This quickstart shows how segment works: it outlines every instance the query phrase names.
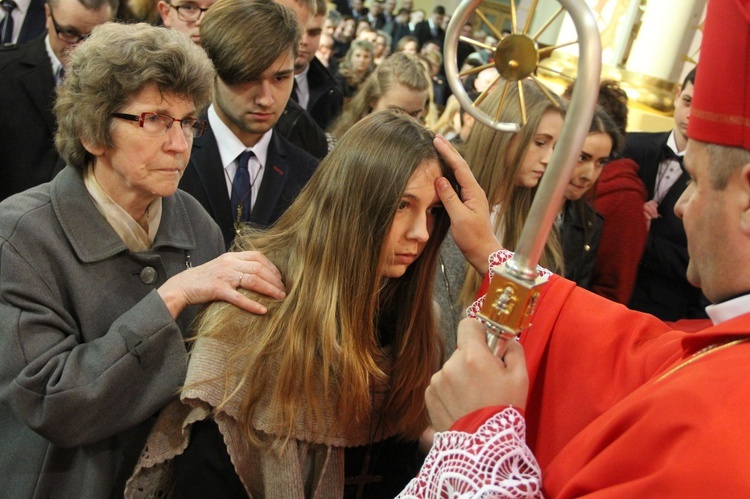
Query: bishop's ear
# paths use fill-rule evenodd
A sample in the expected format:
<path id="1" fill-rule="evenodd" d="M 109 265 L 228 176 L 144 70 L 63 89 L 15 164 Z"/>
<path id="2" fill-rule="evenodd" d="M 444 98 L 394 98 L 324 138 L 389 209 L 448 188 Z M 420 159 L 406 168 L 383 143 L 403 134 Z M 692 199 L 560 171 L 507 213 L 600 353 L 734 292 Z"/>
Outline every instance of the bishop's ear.
<path id="1" fill-rule="evenodd" d="M 750 237 L 750 162 L 742 166 L 740 179 L 741 185 L 741 195 L 743 196 L 741 202 L 742 211 L 741 216 L 741 228 L 744 234 Z"/>

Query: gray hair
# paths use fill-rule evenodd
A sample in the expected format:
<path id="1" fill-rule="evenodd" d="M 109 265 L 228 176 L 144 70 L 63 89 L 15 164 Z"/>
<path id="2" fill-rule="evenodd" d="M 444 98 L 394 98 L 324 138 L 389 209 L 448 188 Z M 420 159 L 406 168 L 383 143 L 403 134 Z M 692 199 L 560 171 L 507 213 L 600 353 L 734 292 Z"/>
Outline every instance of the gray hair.
<path id="1" fill-rule="evenodd" d="M 74 49 L 63 85 L 58 90 L 58 98 L 54 109 L 58 124 L 55 140 L 58 151 L 68 164 L 81 170 L 92 159 L 83 142 L 98 146 L 114 147 L 111 134 L 111 114 L 122 109 L 144 88 L 153 85 L 163 94 L 171 94 L 191 99 L 196 108 L 200 111 L 210 103 L 213 77 L 213 67 L 203 51 L 180 32 L 141 23 L 129 25 L 113 23 L 105 23 L 93 29 L 91 37 Z"/>

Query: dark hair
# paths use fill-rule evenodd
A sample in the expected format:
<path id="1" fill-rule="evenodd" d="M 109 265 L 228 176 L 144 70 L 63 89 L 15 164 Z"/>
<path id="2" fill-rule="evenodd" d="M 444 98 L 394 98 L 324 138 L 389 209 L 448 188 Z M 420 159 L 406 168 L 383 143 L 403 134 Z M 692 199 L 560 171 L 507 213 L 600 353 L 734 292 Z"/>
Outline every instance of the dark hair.
<path id="1" fill-rule="evenodd" d="M 597 102 L 609 116 L 619 129 L 622 135 L 626 134 L 628 115 L 628 97 L 626 92 L 613 80 L 602 80 L 600 86 Z"/>
<path id="2" fill-rule="evenodd" d="M 433 11 L 433 13 L 441 15 L 445 15 L 446 14 L 446 10 L 445 9 L 442 5 L 437 5 Z"/>
<path id="3" fill-rule="evenodd" d="M 609 136 L 612 142 L 612 148 L 610 157 L 616 157 L 620 155 L 625 145 L 624 136 L 617 125 L 614 121 L 602 106 L 597 105 L 595 109 L 594 115 L 590 126 L 589 133 L 596 133 L 594 132 L 604 133 Z"/>
<path id="4" fill-rule="evenodd" d="M 110 19 L 116 15 L 119 7 L 119 0 L 78 0 L 79 3 L 88 10 L 93 11 L 98 10 L 102 8 L 106 5 L 109 5 L 111 9 L 111 15 Z M 54 7 L 59 4 L 59 0 L 49 0 L 47 3 Z"/>
<path id="5" fill-rule="evenodd" d="M 605 79 L 600 82 L 597 104 L 606 112 L 617 127 L 622 136 L 626 135 L 628 112 L 628 95 L 619 85 L 616 81 L 609 79 Z M 563 94 L 563 98 L 570 99 L 576 82 L 572 82 L 565 90 Z M 613 150 L 618 149 L 613 146 Z"/>
<path id="6" fill-rule="evenodd" d="M 695 85 L 695 80 L 697 68 L 697 66 L 691 70 L 685 77 L 683 81 L 682 86 L 681 88 L 684 89 L 687 85 L 689 83 L 693 85 Z"/>

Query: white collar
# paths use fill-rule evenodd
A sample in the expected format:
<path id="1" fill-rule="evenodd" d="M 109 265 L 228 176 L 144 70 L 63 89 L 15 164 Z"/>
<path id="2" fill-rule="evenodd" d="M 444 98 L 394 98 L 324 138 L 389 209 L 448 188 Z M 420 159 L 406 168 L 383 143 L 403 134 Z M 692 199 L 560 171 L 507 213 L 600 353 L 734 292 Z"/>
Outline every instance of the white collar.
<path id="1" fill-rule="evenodd" d="M 667 140 L 666 145 L 678 156 L 682 157 L 685 155 L 685 151 L 679 152 L 677 150 L 676 142 L 675 138 L 675 134 L 674 130 L 672 130 Z"/>
<path id="2" fill-rule="evenodd" d="M 310 68 L 310 63 L 308 63 L 305 68 L 305 69 L 298 73 L 295 73 L 295 78 L 300 78 L 305 77 L 305 80 Z"/>
<path id="3" fill-rule="evenodd" d="M 57 75 L 62 65 L 60 61 L 55 54 L 51 47 L 49 39 L 51 35 L 48 33 L 45 37 L 45 45 L 47 53 L 51 63 L 52 69 L 53 78 L 57 78 Z"/>
<path id="4" fill-rule="evenodd" d="M 750 293 L 721 303 L 713 304 L 706 307 L 706 311 L 715 326 L 716 325 L 744 314 L 750 312 Z"/>
<path id="5" fill-rule="evenodd" d="M 222 167 L 224 168 L 233 163 L 244 150 L 251 150 L 254 154 L 261 166 L 264 167 L 266 163 L 268 155 L 268 149 L 272 137 L 273 129 L 265 133 L 254 146 L 248 149 L 241 141 L 227 126 L 217 114 L 213 104 L 208 108 L 208 120 L 215 137 L 222 161 Z"/>
<path id="6" fill-rule="evenodd" d="M 16 11 L 25 16 L 30 6 L 31 0 L 14 0 L 16 4 L 16 8 L 15 8 L 14 12 Z M 6 11 L 2 11 L 4 15 L 4 13 Z"/>

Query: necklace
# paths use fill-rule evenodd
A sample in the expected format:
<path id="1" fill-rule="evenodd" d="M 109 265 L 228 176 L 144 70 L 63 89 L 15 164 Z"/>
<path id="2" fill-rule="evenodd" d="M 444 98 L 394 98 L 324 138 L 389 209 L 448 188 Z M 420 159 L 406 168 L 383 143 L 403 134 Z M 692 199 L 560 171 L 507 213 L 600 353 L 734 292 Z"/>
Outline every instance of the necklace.
<path id="1" fill-rule="evenodd" d="M 690 357 L 684 361 L 660 376 L 656 381 L 657 382 L 684 368 L 702 358 L 712 353 L 743 343 L 750 341 L 750 336 L 723 343 L 715 343 L 710 345 L 695 353 Z"/>

